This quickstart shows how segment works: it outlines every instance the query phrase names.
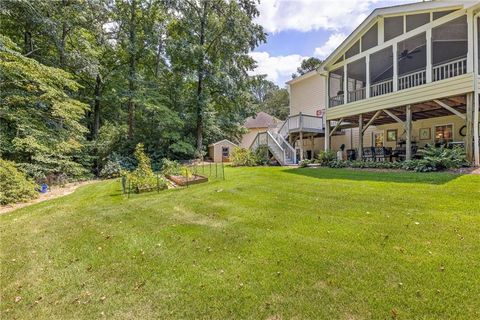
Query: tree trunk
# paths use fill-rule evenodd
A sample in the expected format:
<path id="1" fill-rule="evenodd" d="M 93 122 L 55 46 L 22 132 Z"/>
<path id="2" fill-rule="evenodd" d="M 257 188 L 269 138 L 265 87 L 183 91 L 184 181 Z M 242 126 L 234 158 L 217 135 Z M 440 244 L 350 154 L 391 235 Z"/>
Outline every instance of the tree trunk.
<path id="1" fill-rule="evenodd" d="M 129 53 L 130 53 L 129 60 L 129 80 L 128 78 L 129 86 L 128 111 L 128 138 L 131 139 L 133 138 L 134 130 L 134 123 L 135 107 L 134 98 L 136 74 L 136 0 L 132 0 L 131 5 L 129 33 L 129 44 L 130 48 Z"/>
<path id="2" fill-rule="evenodd" d="M 97 74 L 96 81 L 94 89 L 94 101 L 93 114 L 92 135 L 92 136 L 95 141 L 98 137 L 100 126 L 100 107 L 101 109 L 100 103 L 102 91 L 101 92 L 102 80 L 100 74 Z"/>
<path id="3" fill-rule="evenodd" d="M 204 58 L 205 60 L 204 52 L 202 52 L 199 58 L 199 63 L 197 71 L 197 88 L 196 111 L 197 118 L 196 121 L 196 135 L 197 145 L 196 147 L 198 155 L 200 155 L 202 151 L 203 147 L 203 112 L 205 102 L 203 97 L 204 93 L 203 91 L 205 67 Z M 205 43 L 205 26 L 207 15 L 207 1 L 203 1 L 203 13 L 202 18 L 200 22 L 200 28 L 199 43 L 203 50 Z"/>
<path id="4" fill-rule="evenodd" d="M 163 43 L 162 36 L 160 33 L 158 41 L 158 46 L 156 56 L 155 74 L 155 78 L 158 78 L 160 70 L 161 55 L 163 48 Z"/>

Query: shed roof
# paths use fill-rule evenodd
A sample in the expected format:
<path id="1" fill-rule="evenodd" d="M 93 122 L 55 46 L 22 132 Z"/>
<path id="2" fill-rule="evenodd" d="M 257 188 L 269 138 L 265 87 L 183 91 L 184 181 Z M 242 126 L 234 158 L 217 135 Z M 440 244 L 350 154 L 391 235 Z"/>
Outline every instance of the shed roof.
<path id="1" fill-rule="evenodd" d="M 217 145 L 223 143 L 228 143 L 234 146 L 238 146 L 238 145 L 234 143 L 227 139 L 223 139 L 223 140 L 218 141 L 209 145 L 209 147 Z"/>

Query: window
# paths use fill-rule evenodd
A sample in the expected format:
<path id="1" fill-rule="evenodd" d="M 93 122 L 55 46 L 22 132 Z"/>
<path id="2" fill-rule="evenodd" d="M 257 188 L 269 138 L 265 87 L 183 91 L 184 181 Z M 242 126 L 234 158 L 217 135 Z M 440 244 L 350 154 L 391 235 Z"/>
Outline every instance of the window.
<path id="1" fill-rule="evenodd" d="M 374 132 L 373 135 L 374 146 L 377 147 L 383 147 L 384 143 L 384 133 L 382 132 Z"/>
<path id="2" fill-rule="evenodd" d="M 398 59 L 398 72 L 399 76 L 425 69 L 426 65 L 426 33 L 423 33 L 398 43 L 397 55 Z"/>
<path id="3" fill-rule="evenodd" d="M 392 39 L 402 34 L 403 34 L 404 24 L 404 18 L 403 16 L 399 16 L 397 17 L 389 17 L 384 19 L 384 41 L 387 41 Z"/>
<path id="4" fill-rule="evenodd" d="M 378 43 L 378 27 L 376 23 L 374 26 L 369 29 L 370 30 L 366 32 L 361 39 L 362 45 L 362 51 L 365 51 L 377 45 Z"/>
<path id="5" fill-rule="evenodd" d="M 229 147 L 222 147 L 222 157 L 226 158 L 229 157 Z"/>
<path id="6" fill-rule="evenodd" d="M 345 52 L 345 58 L 347 59 L 359 53 L 360 53 L 360 41 L 357 41 L 356 43 L 352 45 L 352 47 Z"/>
<path id="7" fill-rule="evenodd" d="M 444 125 L 436 126 L 435 129 L 435 143 L 438 144 L 448 144 L 449 142 L 453 142 L 453 127 L 450 123 L 450 125 Z"/>
<path id="8" fill-rule="evenodd" d="M 426 13 L 422 14 L 406 15 L 406 30 L 407 32 L 415 29 L 430 22 L 430 15 L 429 13 Z"/>
<path id="9" fill-rule="evenodd" d="M 437 27 L 432 30 L 432 41 L 433 59 L 432 63 L 435 65 L 463 57 L 466 57 L 468 52 L 468 29 L 467 18 L 466 15 L 443 24 Z"/>

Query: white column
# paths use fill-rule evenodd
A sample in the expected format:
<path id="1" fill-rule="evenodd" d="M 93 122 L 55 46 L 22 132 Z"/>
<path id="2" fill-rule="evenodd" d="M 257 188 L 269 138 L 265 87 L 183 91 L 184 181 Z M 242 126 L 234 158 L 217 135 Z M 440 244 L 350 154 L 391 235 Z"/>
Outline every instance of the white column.
<path id="1" fill-rule="evenodd" d="M 359 137 L 358 152 L 358 156 L 357 160 L 363 160 L 363 116 L 361 113 L 359 116 Z"/>
<path id="2" fill-rule="evenodd" d="M 379 17 L 378 20 L 378 45 L 380 45 L 384 43 L 384 19 L 383 17 Z"/>
<path id="3" fill-rule="evenodd" d="M 325 110 L 329 108 L 330 94 L 330 76 L 328 72 L 325 78 L 325 102 Z M 321 93 L 321 88 L 319 88 L 319 89 Z"/>
<path id="4" fill-rule="evenodd" d="M 430 27 L 426 32 L 426 82 L 428 83 L 432 82 L 432 61 L 433 57 L 432 46 L 432 30 Z"/>
<path id="5" fill-rule="evenodd" d="M 474 163 L 473 151 L 472 147 L 473 147 L 474 136 L 473 131 L 473 126 L 474 104 L 474 93 L 468 93 L 466 96 L 466 116 L 465 123 L 466 127 L 465 146 L 465 150 L 468 161 Z"/>
<path id="6" fill-rule="evenodd" d="M 406 109 L 406 121 L 405 125 L 406 135 L 406 160 L 411 160 L 412 158 L 412 150 L 411 146 L 412 134 L 412 119 L 411 106 L 407 104 Z"/>
<path id="7" fill-rule="evenodd" d="M 325 133 L 324 144 L 324 148 L 325 152 L 331 151 L 330 150 L 330 120 L 326 120 L 325 127 Z"/>
<path id="8" fill-rule="evenodd" d="M 398 45 L 396 41 L 394 44 L 393 42 L 393 90 L 395 93 L 398 89 L 398 59 L 397 55 L 398 55 L 397 51 Z"/>
<path id="9" fill-rule="evenodd" d="M 474 24 L 474 53 L 475 53 L 473 57 L 474 61 L 474 89 L 475 87 L 474 96 L 474 113 L 473 120 L 474 150 L 474 163 L 476 166 L 480 166 L 480 150 L 479 113 L 479 97 L 480 91 L 478 85 L 479 70 L 480 66 L 478 64 L 479 47 L 478 38 L 478 34 L 480 30 L 478 30 L 478 19 L 480 19 L 479 15 L 477 14 L 473 22 Z"/>
<path id="10" fill-rule="evenodd" d="M 366 97 L 367 99 L 370 98 L 370 62 L 370 55 L 367 55 L 366 58 Z"/>
<path id="11" fill-rule="evenodd" d="M 474 61 L 474 51 L 476 51 L 476 48 L 474 48 L 474 41 L 472 41 L 474 37 L 474 21 L 473 12 L 469 11 L 468 13 L 467 11 L 467 16 L 468 36 L 467 35 L 468 43 L 467 64 L 467 73 L 472 73 L 474 68 L 473 59 Z"/>
<path id="12" fill-rule="evenodd" d="M 345 64 L 344 67 L 344 91 L 343 89 L 344 93 L 344 104 L 348 103 L 348 75 L 347 64 Z"/>

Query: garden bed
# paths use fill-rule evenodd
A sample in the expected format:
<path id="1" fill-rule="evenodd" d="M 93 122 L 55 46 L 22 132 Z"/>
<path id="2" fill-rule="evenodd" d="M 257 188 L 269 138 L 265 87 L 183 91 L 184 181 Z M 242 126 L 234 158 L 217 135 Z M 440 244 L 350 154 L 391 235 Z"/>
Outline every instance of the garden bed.
<path id="1" fill-rule="evenodd" d="M 166 177 L 177 185 L 184 186 L 196 184 L 203 183 L 208 181 L 208 177 L 196 174 L 195 174 L 190 177 L 186 177 L 182 175 L 167 175 Z"/>

